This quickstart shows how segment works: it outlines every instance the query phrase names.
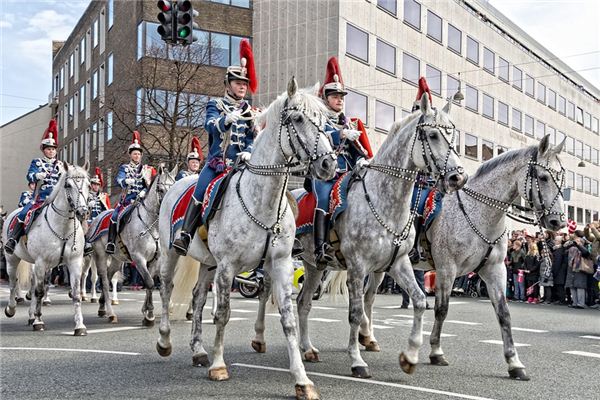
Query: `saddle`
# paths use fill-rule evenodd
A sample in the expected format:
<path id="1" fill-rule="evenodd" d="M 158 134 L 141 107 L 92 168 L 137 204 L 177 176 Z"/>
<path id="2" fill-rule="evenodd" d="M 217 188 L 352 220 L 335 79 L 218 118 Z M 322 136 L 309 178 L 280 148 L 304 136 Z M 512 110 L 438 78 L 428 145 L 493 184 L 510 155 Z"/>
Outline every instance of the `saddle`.
<path id="1" fill-rule="evenodd" d="M 415 226 L 417 234 L 413 248 L 409 254 L 412 265 L 419 265 L 422 261 L 426 261 L 430 268 L 422 264 L 420 269 L 435 269 L 434 261 L 431 252 L 431 244 L 427 238 L 426 233 L 435 219 L 438 215 L 442 208 L 443 199 L 443 195 L 436 187 L 426 187 L 421 189 L 420 201 L 417 207 L 417 212 L 418 216 L 415 220 Z M 411 207 L 415 207 L 416 203 L 417 192 L 415 187 L 411 202 Z"/>
<path id="2" fill-rule="evenodd" d="M 33 223 L 37 218 L 43 209 L 43 201 L 33 205 L 26 215 L 24 221 L 24 235 L 26 235 L 33 224 Z M 11 234 L 15 227 L 17 223 L 19 213 L 14 215 L 9 224 L 8 233 Z"/>

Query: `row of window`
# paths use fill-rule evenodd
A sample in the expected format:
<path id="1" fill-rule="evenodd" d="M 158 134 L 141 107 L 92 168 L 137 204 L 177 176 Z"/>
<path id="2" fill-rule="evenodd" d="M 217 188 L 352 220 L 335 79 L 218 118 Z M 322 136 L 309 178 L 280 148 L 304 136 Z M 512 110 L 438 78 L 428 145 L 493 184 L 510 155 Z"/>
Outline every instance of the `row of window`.
<path id="1" fill-rule="evenodd" d="M 589 224 L 593 221 L 599 221 L 599 212 L 594 210 L 579 208 L 581 207 L 567 206 L 567 214 L 569 219 L 574 220 L 579 224 Z"/>
<path id="2" fill-rule="evenodd" d="M 599 183 L 598 179 L 591 178 L 574 172 L 566 169 L 566 179 L 565 183 L 566 187 L 568 187 L 584 193 L 599 197 Z"/>
<path id="3" fill-rule="evenodd" d="M 250 0 L 208 0 L 215 3 L 219 3 L 243 8 L 250 8 Z"/>
<path id="4" fill-rule="evenodd" d="M 90 152 L 97 149 L 97 161 L 102 161 L 104 158 L 104 147 L 106 142 L 112 140 L 113 136 L 113 112 L 108 112 L 104 117 L 89 125 L 85 132 L 75 137 L 68 143 L 66 143 L 60 151 L 59 158 L 65 160 L 70 163 L 78 164 L 81 157 L 85 160 L 90 160 Z"/>
<path id="5" fill-rule="evenodd" d="M 138 125 L 143 124 L 156 124 L 163 125 L 172 123 L 172 119 L 175 118 L 176 125 L 180 127 L 188 127 L 194 129 L 204 127 L 206 106 L 210 99 L 207 95 L 181 92 L 178 93 L 164 90 L 139 88 L 136 93 L 136 121 Z M 176 103 L 178 107 L 176 111 L 175 107 Z"/>

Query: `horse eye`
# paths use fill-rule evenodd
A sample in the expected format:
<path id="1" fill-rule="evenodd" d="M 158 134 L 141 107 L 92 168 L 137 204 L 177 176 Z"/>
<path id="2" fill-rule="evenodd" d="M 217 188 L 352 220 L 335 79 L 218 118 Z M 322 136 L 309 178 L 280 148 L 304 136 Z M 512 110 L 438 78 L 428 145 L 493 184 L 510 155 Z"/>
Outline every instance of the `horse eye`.
<path id="1" fill-rule="evenodd" d="M 540 179 L 542 182 L 546 182 L 548 181 L 548 177 L 547 176 L 544 176 L 540 177 Z"/>
<path id="2" fill-rule="evenodd" d="M 303 116 L 301 115 L 297 115 L 293 117 L 293 120 L 298 123 L 303 121 Z"/>
<path id="3" fill-rule="evenodd" d="M 438 139 L 438 135 L 436 131 L 432 131 L 428 134 L 429 138 L 436 140 Z"/>

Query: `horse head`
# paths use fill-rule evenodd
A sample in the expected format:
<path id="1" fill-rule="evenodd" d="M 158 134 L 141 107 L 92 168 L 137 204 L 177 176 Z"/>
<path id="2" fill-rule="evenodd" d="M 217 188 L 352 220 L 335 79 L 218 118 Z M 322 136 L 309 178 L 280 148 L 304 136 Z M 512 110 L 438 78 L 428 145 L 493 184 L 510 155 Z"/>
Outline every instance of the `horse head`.
<path id="1" fill-rule="evenodd" d="M 90 184 L 88 172 L 89 170 L 89 164 L 87 160 L 83 167 L 68 164 L 67 162 L 63 162 L 64 170 L 53 192 L 53 194 L 63 188 L 65 196 L 70 212 L 73 212 L 78 220 L 81 221 L 87 216 L 88 212 L 88 206 L 87 208 L 89 194 Z"/>
<path id="2" fill-rule="evenodd" d="M 161 164 L 157 169 L 157 173 L 150 185 L 149 192 L 148 190 L 149 197 L 155 197 L 158 207 L 161 204 L 164 197 L 170 188 L 175 182 L 175 178 L 179 169 L 176 165 L 173 170 L 169 171 Z"/>

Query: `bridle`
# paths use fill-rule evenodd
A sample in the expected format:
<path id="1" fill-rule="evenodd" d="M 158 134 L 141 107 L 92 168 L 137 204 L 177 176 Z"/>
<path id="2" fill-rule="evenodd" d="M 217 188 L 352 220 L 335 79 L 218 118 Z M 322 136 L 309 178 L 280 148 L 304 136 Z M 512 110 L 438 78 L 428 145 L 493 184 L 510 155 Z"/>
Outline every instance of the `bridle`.
<path id="1" fill-rule="evenodd" d="M 532 211 L 536 214 L 537 224 L 541 224 L 541 219 L 548 216 L 555 215 L 559 217 L 562 222 L 565 218 L 564 211 L 557 212 L 552 210 L 560 198 L 564 200 L 562 189 L 564 184 L 565 170 L 558 158 L 559 170 L 554 169 L 547 164 L 541 164 L 537 159 L 538 153 L 536 149 L 527 165 L 529 166 L 525 180 L 524 189 L 524 197 Z M 556 194 L 547 207 L 540 188 L 540 180 L 538 172 L 538 168 L 542 168 L 547 171 L 558 190 Z M 537 193 L 539 208 L 535 208 L 534 197 Z M 535 194 L 534 192 L 535 185 Z"/>

